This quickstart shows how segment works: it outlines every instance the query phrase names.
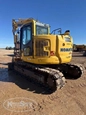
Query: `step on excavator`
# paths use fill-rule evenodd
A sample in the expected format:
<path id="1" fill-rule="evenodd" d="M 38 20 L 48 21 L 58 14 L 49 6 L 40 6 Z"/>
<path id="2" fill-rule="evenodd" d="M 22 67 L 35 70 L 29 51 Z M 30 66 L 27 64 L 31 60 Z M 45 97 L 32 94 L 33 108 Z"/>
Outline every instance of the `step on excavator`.
<path id="1" fill-rule="evenodd" d="M 17 72 L 18 72 L 24 76 L 29 77 L 29 79 L 31 79 L 37 81 L 37 83 L 40 83 L 54 91 L 58 90 L 56 89 L 61 89 L 65 84 L 66 80 L 65 79 L 65 75 L 67 75 L 74 79 L 81 77 L 84 71 L 84 69 L 82 65 L 80 64 L 71 64 L 73 45 L 73 39 L 70 35 L 70 31 L 68 30 L 66 30 L 62 35 L 62 31 L 61 28 L 60 28 L 53 30 L 50 34 L 50 25 L 48 24 L 43 23 L 35 19 L 31 18 L 26 18 L 28 19 L 13 19 L 12 22 L 12 26 L 13 30 L 12 30 L 14 38 L 14 46 L 15 44 L 14 51 L 14 57 L 12 58 L 12 62 L 8 64 L 8 70 L 13 70 Z"/>

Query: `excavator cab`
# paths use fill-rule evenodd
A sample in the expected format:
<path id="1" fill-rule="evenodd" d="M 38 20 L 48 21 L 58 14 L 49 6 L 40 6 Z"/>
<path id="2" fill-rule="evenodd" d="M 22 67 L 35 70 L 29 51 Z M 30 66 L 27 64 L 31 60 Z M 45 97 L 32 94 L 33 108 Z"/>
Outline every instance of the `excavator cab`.
<path id="1" fill-rule="evenodd" d="M 34 22 L 36 21 L 32 20 L 29 22 L 27 23 L 29 24 L 25 24 L 20 30 L 20 50 L 23 51 L 23 57 L 26 56 L 32 56 L 32 59 L 34 57 L 34 53 L 35 47 L 34 49 L 35 37 L 34 39 L 35 36 L 44 35 L 48 35 L 49 33 L 49 26 L 45 24 L 45 25 L 39 22 Z"/>

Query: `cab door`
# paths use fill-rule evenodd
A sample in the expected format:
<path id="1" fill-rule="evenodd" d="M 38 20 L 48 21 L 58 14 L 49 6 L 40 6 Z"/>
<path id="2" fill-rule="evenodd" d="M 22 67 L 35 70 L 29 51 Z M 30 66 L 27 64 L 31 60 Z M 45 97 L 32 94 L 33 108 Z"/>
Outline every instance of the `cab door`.
<path id="1" fill-rule="evenodd" d="M 27 56 L 33 56 L 33 46 L 32 42 L 33 44 L 32 40 L 33 42 L 32 35 L 32 23 L 28 24 L 30 25 L 26 25 L 22 28 L 21 29 L 20 45 L 20 50 L 23 51 L 23 55 L 24 57 Z"/>

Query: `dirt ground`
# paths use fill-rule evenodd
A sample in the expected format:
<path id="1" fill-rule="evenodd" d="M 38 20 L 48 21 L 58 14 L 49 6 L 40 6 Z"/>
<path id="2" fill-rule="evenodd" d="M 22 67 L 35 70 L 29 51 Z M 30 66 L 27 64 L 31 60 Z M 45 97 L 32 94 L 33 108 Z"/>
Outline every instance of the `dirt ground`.
<path id="1" fill-rule="evenodd" d="M 0 48 L 0 115 L 86 115 L 86 71 L 83 76 L 75 80 L 69 79 L 67 79 L 67 83 L 66 84 L 62 89 L 55 92 L 51 94 L 46 93 L 44 88 L 41 88 L 40 85 L 34 84 L 30 81 L 29 81 L 25 78 L 23 76 L 19 75 L 14 72 L 8 72 L 7 65 L 7 63 L 11 61 L 13 52 L 12 50 L 1 50 Z M 83 64 L 86 69 L 86 57 L 84 57 L 83 58 L 82 53 L 75 53 L 77 52 L 73 53 L 73 58 L 71 62 L 75 63 L 79 63 Z M 24 103 L 28 101 L 29 104 L 26 106 L 27 103 Z M 18 103 L 21 102 L 20 104 Z"/>

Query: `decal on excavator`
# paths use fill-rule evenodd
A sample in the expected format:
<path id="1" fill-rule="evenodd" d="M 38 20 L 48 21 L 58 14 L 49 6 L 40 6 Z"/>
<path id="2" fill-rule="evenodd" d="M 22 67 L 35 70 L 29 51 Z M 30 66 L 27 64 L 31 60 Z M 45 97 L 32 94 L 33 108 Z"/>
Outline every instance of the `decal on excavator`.
<path id="1" fill-rule="evenodd" d="M 63 52 L 67 52 L 68 50 L 68 52 L 73 50 L 71 49 L 73 48 L 60 48 L 60 51 Z"/>

